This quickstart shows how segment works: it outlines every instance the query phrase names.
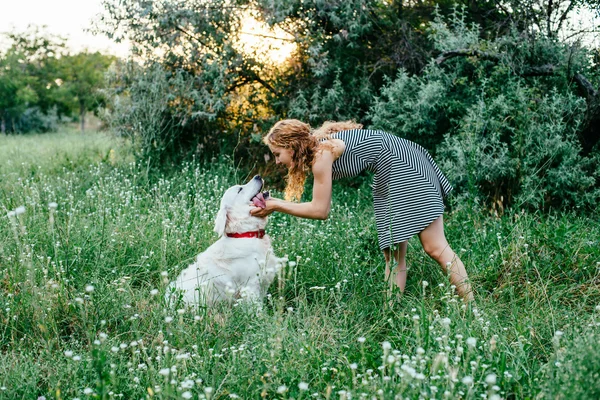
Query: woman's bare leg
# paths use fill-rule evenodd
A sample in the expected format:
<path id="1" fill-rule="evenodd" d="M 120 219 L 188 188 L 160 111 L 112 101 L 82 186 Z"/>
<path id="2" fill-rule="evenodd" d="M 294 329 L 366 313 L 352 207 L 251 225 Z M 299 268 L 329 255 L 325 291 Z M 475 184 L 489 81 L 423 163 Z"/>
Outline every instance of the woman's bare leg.
<path id="1" fill-rule="evenodd" d="M 390 270 L 392 248 L 387 248 L 383 250 L 386 263 L 385 274 L 385 278 L 390 284 L 390 292 L 394 283 L 403 293 L 405 288 L 407 275 L 406 259 L 407 245 L 407 241 L 400 243 L 394 247 L 393 246 L 394 252 L 395 267 Z"/>
<path id="2" fill-rule="evenodd" d="M 460 297 L 467 301 L 473 300 L 473 294 L 466 270 L 463 263 L 450 247 L 445 237 L 443 225 L 443 216 L 440 216 L 419 234 L 419 238 L 426 253 L 437 262 L 445 273 L 449 275 L 450 282 L 455 286 Z"/>

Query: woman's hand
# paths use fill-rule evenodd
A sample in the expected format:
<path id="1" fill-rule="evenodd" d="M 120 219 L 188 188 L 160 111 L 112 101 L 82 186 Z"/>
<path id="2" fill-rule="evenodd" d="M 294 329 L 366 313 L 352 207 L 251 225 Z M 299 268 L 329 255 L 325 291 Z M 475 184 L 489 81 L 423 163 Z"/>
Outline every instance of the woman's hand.
<path id="1" fill-rule="evenodd" d="M 278 199 L 270 198 L 265 201 L 265 206 L 264 208 L 258 207 L 255 208 L 250 211 L 250 215 L 257 217 L 262 218 L 266 217 L 275 211 L 277 211 L 277 204 L 278 204 L 280 200 Z"/>

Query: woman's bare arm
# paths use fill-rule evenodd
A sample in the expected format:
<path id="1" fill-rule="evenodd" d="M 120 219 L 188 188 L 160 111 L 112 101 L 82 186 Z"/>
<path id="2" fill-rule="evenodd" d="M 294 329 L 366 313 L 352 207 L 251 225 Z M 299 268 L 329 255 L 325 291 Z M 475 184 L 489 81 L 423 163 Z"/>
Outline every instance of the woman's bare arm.
<path id="1" fill-rule="evenodd" d="M 297 217 L 313 219 L 327 219 L 331 207 L 332 187 L 332 165 L 335 159 L 334 155 L 329 151 L 322 151 L 317 154 L 312 169 L 314 180 L 312 199 L 310 202 L 299 203 L 295 203 L 277 199 L 267 199 L 265 208 L 257 208 L 251 211 L 253 216 L 263 217 L 268 215 L 275 211 L 286 213 Z"/>

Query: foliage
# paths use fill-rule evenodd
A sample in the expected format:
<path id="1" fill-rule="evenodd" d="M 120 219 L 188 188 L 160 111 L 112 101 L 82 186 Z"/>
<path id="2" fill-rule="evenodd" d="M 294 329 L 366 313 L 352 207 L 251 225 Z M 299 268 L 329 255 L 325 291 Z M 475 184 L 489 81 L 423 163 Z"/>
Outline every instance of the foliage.
<path id="1" fill-rule="evenodd" d="M 539 208 L 560 207 L 594 207 L 600 197 L 600 186 L 595 171 L 594 154 L 582 154 L 579 134 L 587 107 L 585 99 L 578 96 L 572 82 L 573 71 L 587 73 L 592 67 L 587 49 L 571 46 L 537 36 L 529 37 L 515 31 L 494 40 L 480 39 L 479 26 L 467 23 L 463 12 L 457 9 L 450 19 L 438 17 L 431 25 L 431 36 L 440 56 L 427 67 L 419 77 L 402 71 L 383 88 L 381 96 L 375 101 L 369 115 L 374 127 L 396 133 L 437 151 L 437 161 L 461 194 L 479 198 L 501 213 L 506 206 Z"/>
<path id="2" fill-rule="evenodd" d="M 329 221 L 304 220 L 274 213 L 267 228 L 277 252 L 291 260 L 272 286 L 263 311 L 247 310 L 241 305 L 210 310 L 166 308 L 162 298 L 167 282 L 216 239 L 211 227 L 221 194 L 227 186 L 246 180 L 225 158 L 204 165 L 187 163 L 172 174 L 146 177 L 143 166 L 129 161 L 127 150 L 112 138 L 72 133 L 1 138 L 0 145 L 0 207 L 5 215 L 0 220 L 0 395 L 9 398 L 116 396 L 127 398 L 227 398 L 305 398 L 314 393 L 320 398 L 360 398 L 362 392 L 370 398 L 418 397 L 439 398 L 525 398 L 548 397 L 593 398 L 597 387 L 598 352 L 594 347 L 598 337 L 599 271 L 596 261 L 600 258 L 598 215 L 583 217 L 568 213 L 507 213 L 499 219 L 461 202 L 446 217 L 446 235 L 466 265 L 476 290 L 477 305 L 465 307 L 455 296 L 436 264 L 426 256 L 416 238 L 409 240 L 407 289 L 403 296 L 387 298 L 383 257 L 378 248 L 367 183 L 351 191 L 337 184 Z"/>
<path id="3" fill-rule="evenodd" d="M 223 132 L 221 145 L 228 149 L 235 147 L 237 157 L 246 159 L 248 166 L 259 162 L 252 149 L 260 132 L 264 132 L 277 119 L 283 117 L 300 118 L 316 126 L 326 120 L 363 119 L 386 77 L 394 76 L 400 66 L 412 72 L 419 72 L 430 56 L 431 48 L 424 33 L 426 23 L 431 20 L 431 3 L 407 6 L 400 2 L 383 2 L 379 0 L 324 1 L 220 1 L 207 3 L 203 1 L 172 1 L 104 0 L 105 12 L 96 28 L 117 40 L 127 39 L 134 43 L 134 52 L 151 65 L 156 62 L 160 63 L 167 76 L 184 72 L 194 77 L 192 90 L 198 93 L 197 99 L 190 103 L 186 114 L 178 117 L 194 135 L 213 137 L 215 129 Z M 279 39 L 284 42 L 294 42 L 296 49 L 287 61 L 277 65 L 255 51 L 246 51 L 240 44 L 240 27 L 248 16 L 284 32 Z M 205 105 L 218 103 L 224 106 L 205 115 Z M 205 153 L 217 152 L 214 148 L 205 147 Z M 474 15 L 481 10 L 477 4 L 472 10 Z M 444 10 L 450 9 L 448 4 L 440 2 Z M 154 153 L 153 158 L 165 157 Z"/>
<path id="4" fill-rule="evenodd" d="M 74 115 L 79 117 L 83 123 L 84 111 L 96 111 L 100 103 L 96 90 L 103 81 L 103 73 L 114 58 L 96 53 L 83 52 L 75 55 L 68 54 L 65 47 L 64 39 L 53 35 L 40 28 L 30 27 L 27 31 L 6 33 L 10 47 L 0 55 L 0 127 L 2 133 L 15 132 L 45 132 L 57 129 L 58 123 Z"/>
<path id="5" fill-rule="evenodd" d="M 58 71 L 58 75 L 61 82 L 56 90 L 58 98 L 71 110 L 77 110 L 80 121 L 82 132 L 85 128 L 85 113 L 89 111 L 95 111 L 105 102 L 99 90 L 104 84 L 105 79 L 104 75 L 111 64 L 115 61 L 115 57 L 104 55 L 99 52 L 90 53 L 85 51 L 72 55 L 63 55 L 60 59 L 56 61 Z"/>
<path id="6" fill-rule="evenodd" d="M 275 170 L 263 161 L 265 149 L 257 142 L 276 119 L 288 117 L 301 119 L 315 126 L 326 120 L 354 119 L 420 143 L 434 154 L 460 192 L 501 210 L 511 205 L 535 208 L 592 206 L 598 200 L 598 177 L 594 169 L 597 111 L 595 63 L 592 52 L 574 42 L 561 42 L 556 37 L 562 18 L 585 4 L 578 2 L 559 2 L 552 6 L 535 1 L 529 4 L 556 23 L 543 31 L 541 13 L 517 15 L 500 4 L 473 2 L 457 7 L 445 2 L 407 4 L 374 0 L 357 0 L 340 2 L 270 1 L 207 2 L 105 0 L 105 13 L 97 29 L 120 39 L 132 39 L 136 54 L 146 59 L 145 66 L 131 64 L 117 69 L 108 92 L 115 102 L 106 109 L 116 130 L 136 140 L 141 157 L 147 165 L 164 165 L 166 160 L 180 160 L 190 155 L 207 159 L 218 154 L 231 154 L 246 171 L 259 166 L 262 173 Z M 242 23 L 250 16 L 286 33 L 279 39 L 295 43 L 295 51 L 283 64 L 274 64 L 256 51 L 245 51 L 240 44 Z M 590 77 L 586 98 L 574 83 L 580 75 Z"/>

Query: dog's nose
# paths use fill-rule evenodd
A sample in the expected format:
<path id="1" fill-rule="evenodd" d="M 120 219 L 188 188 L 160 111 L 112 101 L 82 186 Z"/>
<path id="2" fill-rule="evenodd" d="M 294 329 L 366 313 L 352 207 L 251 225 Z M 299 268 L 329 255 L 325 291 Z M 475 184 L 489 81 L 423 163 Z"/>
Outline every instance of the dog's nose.
<path id="1" fill-rule="evenodd" d="M 253 179 L 258 180 L 262 180 L 261 176 L 259 175 L 255 175 Z"/>

